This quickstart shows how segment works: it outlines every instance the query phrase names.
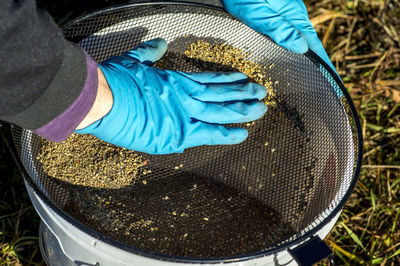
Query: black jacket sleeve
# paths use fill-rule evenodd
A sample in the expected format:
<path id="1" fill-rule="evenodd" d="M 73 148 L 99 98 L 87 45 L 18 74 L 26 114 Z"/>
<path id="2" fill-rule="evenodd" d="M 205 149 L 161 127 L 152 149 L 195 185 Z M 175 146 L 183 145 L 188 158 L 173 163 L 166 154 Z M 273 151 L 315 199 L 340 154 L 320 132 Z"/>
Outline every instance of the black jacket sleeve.
<path id="1" fill-rule="evenodd" d="M 65 40 L 60 29 L 48 14 L 37 9 L 35 0 L 0 0 L 0 120 L 4 120 L 28 129 L 36 129 L 46 124 L 59 115 L 75 101 L 84 86 L 87 72 L 85 52 L 79 47 Z"/>

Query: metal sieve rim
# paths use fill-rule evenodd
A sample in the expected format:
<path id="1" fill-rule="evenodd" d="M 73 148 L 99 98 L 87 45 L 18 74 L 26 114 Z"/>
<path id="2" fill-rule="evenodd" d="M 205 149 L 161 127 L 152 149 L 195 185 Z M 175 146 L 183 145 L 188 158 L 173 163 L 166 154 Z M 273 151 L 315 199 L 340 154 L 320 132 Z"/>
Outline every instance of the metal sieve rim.
<path id="1" fill-rule="evenodd" d="M 355 107 L 347 91 L 342 82 L 335 72 L 316 54 L 310 50 L 304 55 L 316 64 L 321 64 L 336 81 L 348 103 L 354 120 L 358 136 L 358 154 L 357 163 L 353 177 L 347 190 L 341 200 L 334 209 L 330 212 L 326 218 L 322 219 L 314 228 L 292 240 L 266 250 L 236 256 L 219 258 L 192 258 L 180 257 L 151 252 L 133 247 L 111 238 L 96 231 L 85 225 L 53 204 L 35 184 L 25 170 L 24 177 L 27 182 L 44 203 L 64 219 L 74 226 L 93 237 L 97 238 L 105 243 L 116 247 L 131 253 L 159 260 L 174 262 L 195 263 L 210 263 L 233 262 L 244 261 L 270 255 L 278 252 L 305 241 L 312 236 L 330 221 L 334 217 L 339 213 L 352 191 L 356 183 L 361 166 L 362 156 L 362 143 L 363 143 L 360 124 Z M 209 8 L 220 11 L 224 11 L 224 9 L 215 6 L 198 3 L 188 2 L 171 2 L 162 1 L 149 3 L 143 2 L 117 6 L 96 11 L 75 20 L 62 27 L 63 30 L 76 25 L 89 18 L 96 16 L 96 15 L 131 7 L 162 5 L 186 5 Z"/>

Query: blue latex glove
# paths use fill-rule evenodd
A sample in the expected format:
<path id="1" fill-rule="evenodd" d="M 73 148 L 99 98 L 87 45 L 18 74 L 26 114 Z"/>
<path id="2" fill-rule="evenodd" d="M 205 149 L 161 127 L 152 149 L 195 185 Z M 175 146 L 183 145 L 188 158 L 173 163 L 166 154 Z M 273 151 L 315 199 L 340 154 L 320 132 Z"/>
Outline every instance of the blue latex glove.
<path id="1" fill-rule="evenodd" d="M 241 21 L 250 27 L 259 32 L 267 35 L 279 45 L 294 53 L 305 53 L 310 49 L 320 56 L 332 69 L 336 71 L 327 54 L 321 42 L 318 37 L 316 32 L 309 19 L 306 8 L 302 0 L 220 0 L 227 11 Z"/>
<path id="2" fill-rule="evenodd" d="M 267 95 L 266 87 L 253 83 L 247 83 L 247 76 L 241 73 L 186 73 L 177 71 L 161 70 L 150 66 L 164 55 L 167 48 L 166 40 L 156 39 L 144 43 L 123 55 L 109 58 L 99 65 L 109 85 L 113 95 L 114 101 L 112 109 L 106 116 L 85 128 L 75 132 L 83 134 L 91 134 L 107 142 L 133 150 L 154 154 L 178 153 L 187 148 L 202 145 L 236 144 L 245 140 L 248 134 L 247 130 L 242 128 L 227 128 L 220 124 L 247 122 L 263 117 L 267 109 L 266 105 L 259 101 Z"/>

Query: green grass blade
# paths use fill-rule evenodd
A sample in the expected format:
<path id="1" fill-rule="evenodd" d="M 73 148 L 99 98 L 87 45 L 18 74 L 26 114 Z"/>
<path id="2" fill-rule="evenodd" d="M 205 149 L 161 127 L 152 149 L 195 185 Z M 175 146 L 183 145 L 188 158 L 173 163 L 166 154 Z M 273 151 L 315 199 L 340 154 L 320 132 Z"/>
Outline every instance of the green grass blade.
<path id="1" fill-rule="evenodd" d="M 346 231 L 356 244 L 360 246 L 365 252 L 367 252 L 366 249 L 356 234 L 348 227 L 342 222 L 340 223 Z"/>
<path id="2" fill-rule="evenodd" d="M 400 211 L 400 210 L 399 210 L 396 215 L 391 229 L 392 233 L 392 235 L 395 231 L 397 225 L 397 221 L 399 217 Z"/>
<path id="3" fill-rule="evenodd" d="M 377 259 L 373 259 L 371 262 L 371 264 L 381 264 L 383 262 L 384 258 L 375 258 Z"/>
<path id="4" fill-rule="evenodd" d="M 368 123 L 366 124 L 367 128 L 368 128 L 374 131 L 381 131 L 385 129 L 381 126 L 376 125 L 374 124 Z"/>
<path id="5" fill-rule="evenodd" d="M 338 252 L 347 257 L 351 260 L 355 261 L 360 264 L 366 264 L 364 263 L 366 262 L 359 258 L 355 255 L 345 250 L 331 241 L 329 241 L 329 245 L 330 244 L 332 248 L 335 252 L 336 253 Z"/>
<path id="6" fill-rule="evenodd" d="M 376 197 L 373 191 L 374 190 L 370 190 L 371 204 L 372 204 L 373 212 L 377 211 L 376 210 Z"/>
<path id="7" fill-rule="evenodd" d="M 388 259 L 394 258 L 395 257 L 399 255 L 400 255 L 400 249 L 398 249 L 395 253 L 388 257 Z"/>

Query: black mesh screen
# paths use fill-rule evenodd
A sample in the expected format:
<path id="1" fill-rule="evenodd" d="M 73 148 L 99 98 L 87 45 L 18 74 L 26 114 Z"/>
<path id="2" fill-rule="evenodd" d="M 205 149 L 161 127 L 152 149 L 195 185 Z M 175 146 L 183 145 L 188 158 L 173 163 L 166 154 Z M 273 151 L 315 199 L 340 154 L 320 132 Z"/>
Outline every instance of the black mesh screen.
<path id="1" fill-rule="evenodd" d="M 263 118 L 250 125 L 241 124 L 249 130 L 249 138 L 241 144 L 230 146 L 205 146 L 188 149 L 184 153 L 158 156 L 143 154 L 148 164 L 141 168 L 134 184 L 125 188 L 114 190 L 79 187 L 47 177 L 36 160 L 40 145 L 40 138 L 26 130 L 14 129 L 14 139 L 24 165 L 37 189 L 45 194 L 49 200 L 59 208 L 90 228 L 131 248 L 187 258 L 222 258 L 248 255 L 263 251 L 270 252 L 292 241 L 303 237 L 323 224 L 328 216 L 337 212 L 353 185 L 359 165 L 360 132 L 357 118 L 349 97 L 312 52 L 302 55 L 293 54 L 276 45 L 265 36 L 257 33 L 220 10 L 194 5 L 170 4 L 154 4 L 150 5 L 136 5 L 107 10 L 83 18 L 67 26 L 64 31 L 67 38 L 80 43 L 93 58 L 100 61 L 130 49 L 143 41 L 158 37 L 166 39 L 169 44 L 168 53 L 182 55 L 189 44 L 201 39 L 212 43 L 226 43 L 242 49 L 250 54 L 248 59 L 267 67 L 267 73 L 271 78 L 278 102 L 275 107 L 271 106 Z M 175 56 L 175 68 L 184 71 L 200 71 L 207 70 L 182 56 Z M 96 215 L 96 211 L 108 214 L 103 216 Z M 120 205 L 125 205 L 124 211 L 119 210 Z"/>

